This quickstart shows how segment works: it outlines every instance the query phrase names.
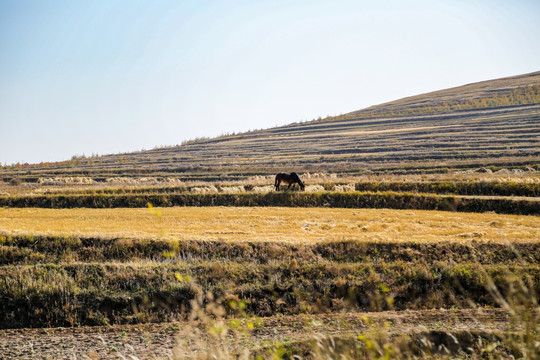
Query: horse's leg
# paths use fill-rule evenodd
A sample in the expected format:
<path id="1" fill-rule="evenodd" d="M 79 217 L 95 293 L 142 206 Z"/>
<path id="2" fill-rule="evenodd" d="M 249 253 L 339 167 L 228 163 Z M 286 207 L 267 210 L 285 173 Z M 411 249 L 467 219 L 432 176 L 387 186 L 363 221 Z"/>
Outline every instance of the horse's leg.
<path id="1" fill-rule="evenodd" d="M 289 187 L 288 185 L 287 190 L 289 190 L 292 184 L 293 183 L 289 183 Z"/>

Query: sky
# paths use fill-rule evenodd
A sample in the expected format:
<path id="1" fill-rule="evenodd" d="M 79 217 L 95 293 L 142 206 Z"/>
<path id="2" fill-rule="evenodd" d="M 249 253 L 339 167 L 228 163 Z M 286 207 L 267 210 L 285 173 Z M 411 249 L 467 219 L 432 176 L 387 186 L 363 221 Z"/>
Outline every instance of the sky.
<path id="1" fill-rule="evenodd" d="M 479 81 L 526 73 L 540 70 L 540 1 L 408 0 L 355 1 L 337 0 L 237 0 L 233 1 L 191 0 L 95 0 L 91 1 L 53 0 L 0 0 L 0 164 L 29 163 L 67 160 L 74 155 L 111 154 L 178 144 L 185 140 L 270 127 L 345 113 L 404 97 Z"/>

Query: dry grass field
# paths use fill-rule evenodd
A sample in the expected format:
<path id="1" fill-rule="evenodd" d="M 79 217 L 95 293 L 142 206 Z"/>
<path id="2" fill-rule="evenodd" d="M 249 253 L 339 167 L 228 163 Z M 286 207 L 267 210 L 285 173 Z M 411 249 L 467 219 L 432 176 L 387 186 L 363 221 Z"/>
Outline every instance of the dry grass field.
<path id="1" fill-rule="evenodd" d="M 181 145 L 131 153 L 96 156 L 74 156 L 71 160 L 53 163 L 11 165 L 0 167 L 0 359 L 507 359 L 540 359 L 540 76 L 538 72 L 419 95 L 343 115 L 268 129 L 188 141 Z M 277 171 L 297 171 L 306 185 L 306 191 L 273 190 L 273 177 Z"/>
<path id="2" fill-rule="evenodd" d="M 303 208 L 259 207 L 174 207 L 170 208 L 100 209 L 62 209 L 10 208 L 0 209 L 0 232 L 14 235 L 25 234 L 55 236 L 71 236 L 107 238 L 117 237 L 136 238 L 173 238 L 181 240 L 245 241 L 253 242 L 262 241 L 300 243 L 339 241 L 435 242 L 446 241 L 460 242 L 472 240 L 503 243 L 508 242 L 534 242 L 540 240 L 540 223 L 535 216 L 500 215 L 489 213 L 472 214 L 436 211 L 398 210 Z"/>
<path id="3" fill-rule="evenodd" d="M 8 358 L 58 357 L 63 358 L 239 358 L 287 359 L 297 355 L 303 358 L 441 358 L 481 357 L 489 352 L 491 358 L 502 359 L 512 356 L 534 359 L 538 350 L 538 294 L 540 290 L 540 224 L 537 216 L 527 216 L 411 210 L 256 207 L 153 207 L 129 209 L 68 209 L 0 208 L 0 312 L 7 315 L 0 321 L 0 352 Z"/>

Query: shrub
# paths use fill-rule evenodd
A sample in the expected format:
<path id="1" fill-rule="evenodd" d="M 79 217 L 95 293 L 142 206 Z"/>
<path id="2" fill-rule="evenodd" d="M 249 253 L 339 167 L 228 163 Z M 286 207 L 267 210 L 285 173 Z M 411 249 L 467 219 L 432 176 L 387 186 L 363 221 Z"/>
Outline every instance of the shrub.
<path id="1" fill-rule="evenodd" d="M 19 178 L 12 178 L 9 182 L 9 184 L 13 186 L 17 186 L 22 184 L 22 180 Z"/>

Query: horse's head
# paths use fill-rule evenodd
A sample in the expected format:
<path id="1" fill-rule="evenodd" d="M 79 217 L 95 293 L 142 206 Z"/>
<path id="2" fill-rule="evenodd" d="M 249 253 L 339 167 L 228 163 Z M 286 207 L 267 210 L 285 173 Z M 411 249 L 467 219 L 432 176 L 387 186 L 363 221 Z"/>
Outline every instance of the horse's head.
<path id="1" fill-rule="evenodd" d="M 295 181 L 299 184 L 301 190 L 303 191 L 305 190 L 305 186 L 304 184 L 296 173 L 292 172 L 291 175 Z"/>

